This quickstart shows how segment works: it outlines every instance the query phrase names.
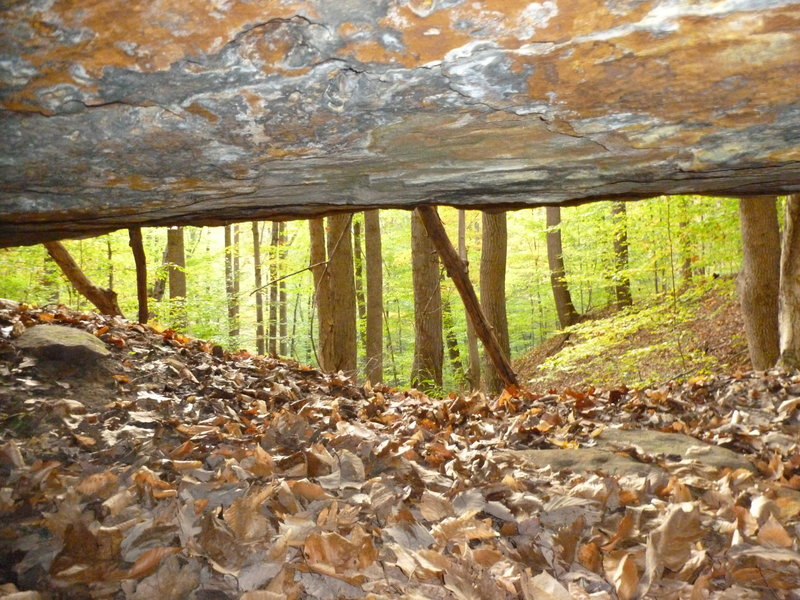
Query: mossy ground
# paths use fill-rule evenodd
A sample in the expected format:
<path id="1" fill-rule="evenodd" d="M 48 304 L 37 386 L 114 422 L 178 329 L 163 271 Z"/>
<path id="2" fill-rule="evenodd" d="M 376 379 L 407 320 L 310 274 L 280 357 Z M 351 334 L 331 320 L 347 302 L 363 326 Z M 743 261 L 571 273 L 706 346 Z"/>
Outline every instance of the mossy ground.
<path id="1" fill-rule="evenodd" d="M 538 346 L 516 361 L 516 368 L 522 381 L 535 390 L 570 387 L 611 386 L 643 387 L 669 381 L 679 381 L 710 373 L 731 373 L 750 369 L 741 315 L 736 295 L 735 279 L 698 278 L 692 285 L 674 295 L 670 294 L 615 312 L 604 311 L 598 315 L 588 315 L 584 321 L 567 329 Z"/>

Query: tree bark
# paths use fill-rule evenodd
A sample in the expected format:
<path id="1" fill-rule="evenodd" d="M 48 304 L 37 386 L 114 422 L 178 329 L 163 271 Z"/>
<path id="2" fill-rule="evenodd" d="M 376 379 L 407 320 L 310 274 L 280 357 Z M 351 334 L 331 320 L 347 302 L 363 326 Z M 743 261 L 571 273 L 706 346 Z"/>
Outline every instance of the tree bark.
<path id="1" fill-rule="evenodd" d="M 318 321 L 318 349 L 315 349 L 316 357 L 321 370 L 329 372 L 333 370 L 333 310 L 330 293 L 330 276 L 326 256 L 326 241 L 324 221 L 322 218 L 309 220 L 310 252 L 310 267 L 314 280 L 314 301 L 316 305 Z"/>
<path id="2" fill-rule="evenodd" d="M 347 213 L 328 217 L 328 235 L 327 239 L 331 290 L 330 294 L 332 305 L 335 309 L 333 315 L 333 360 L 332 371 L 342 371 L 349 376 L 355 376 L 357 368 L 356 304 L 351 222 L 353 217 Z"/>
<path id="3" fill-rule="evenodd" d="M 138 305 L 138 319 L 139 323 L 147 323 L 149 316 L 148 297 L 146 256 L 143 243 L 141 228 L 136 227 L 129 229 L 129 246 L 131 247 L 134 258 L 136 275 L 136 281 Z"/>
<path id="4" fill-rule="evenodd" d="M 443 324 L 445 335 L 445 342 L 450 363 L 456 380 L 461 384 L 466 379 L 462 362 L 457 333 L 455 328 L 451 304 L 447 296 L 442 296 L 442 306 Z"/>
<path id="5" fill-rule="evenodd" d="M 629 264 L 629 248 L 627 226 L 627 209 L 624 201 L 613 201 L 611 207 L 613 234 L 614 272 L 613 277 L 614 285 L 615 307 L 619 309 L 633 305 L 630 280 L 626 272 Z"/>
<path id="6" fill-rule="evenodd" d="M 366 261 L 366 293 L 367 297 L 366 316 L 366 379 L 373 383 L 383 382 L 383 287 L 382 264 L 382 246 L 379 211 L 373 210 L 364 212 L 364 236 Z"/>
<path id="7" fill-rule="evenodd" d="M 286 281 L 286 277 L 281 277 L 278 284 L 278 346 L 278 354 L 285 357 L 288 353 L 288 303 Z M 288 244 L 286 230 L 286 223 L 280 221 L 279 238 L 278 243 L 279 249 L 278 258 L 279 272 L 285 272 L 286 256 L 288 249 Z"/>
<path id="8" fill-rule="evenodd" d="M 238 345 L 239 327 L 239 286 L 238 259 L 238 225 L 226 225 L 224 229 L 225 257 L 224 256 L 228 323 L 228 335 L 232 344 Z"/>
<path id="9" fill-rule="evenodd" d="M 780 358 L 779 363 L 782 368 L 789 370 L 796 370 L 800 368 L 800 194 L 787 196 L 785 208 L 785 216 L 780 269 L 779 314 L 779 342 Z"/>
<path id="10" fill-rule="evenodd" d="M 507 356 L 503 352 L 499 343 L 483 312 L 467 273 L 467 265 L 459 258 L 448 237 L 435 208 L 428 206 L 422 206 L 415 210 L 415 214 L 419 215 L 448 272 L 461 296 L 469 317 L 472 321 L 477 335 L 483 344 L 501 378 L 507 387 L 516 387 L 518 384 L 516 375 Z"/>
<path id="11" fill-rule="evenodd" d="M 469 315 L 465 313 L 467 326 L 466 330 L 468 353 L 468 368 L 466 372 L 466 377 L 472 390 L 476 390 L 480 388 L 481 380 L 481 374 L 480 357 L 478 345 L 478 339 L 476 335 L 475 328 Z M 464 264 L 468 274 L 468 253 L 466 243 L 466 211 L 462 209 L 458 211 L 458 255 L 460 259 Z"/>
<path id="12" fill-rule="evenodd" d="M 780 236 L 774 196 L 757 196 L 741 199 L 739 204 L 743 251 L 742 269 L 739 275 L 738 286 L 750 358 L 754 370 L 764 370 L 774 366 L 779 357 L 779 337 L 778 320 L 781 261 Z"/>
<path id="13" fill-rule="evenodd" d="M 563 258 L 563 247 L 560 227 L 561 223 L 560 206 L 547 206 L 546 211 L 546 218 L 547 232 L 546 236 L 548 260 L 550 271 L 551 285 L 553 292 L 556 310 L 561 327 L 565 328 L 578 322 L 579 316 L 573 304 L 565 277 L 565 268 Z"/>
<path id="14" fill-rule="evenodd" d="M 113 290 L 101 288 L 92 283 L 79 267 L 63 244 L 57 242 L 45 242 L 44 245 L 49 255 L 77 291 L 85 297 L 97 308 L 100 313 L 110 315 L 123 315 L 117 303 L 117 294 Z"/>
<path id="15" fill-rule="evenodd" d="M 482 219 L 482 250 L 480 268 L 480 302 L 485 316 L 493 330 L 504 355 L 510 357 L 510 351 L 505 292 L 505 280 L 507 256 L 507 225 L 505 212 L 495 213 L 484 212 Z M 485 354 L 485 386 L 490 393 L 497 393 L 502 389 L 504 382 L 493 365 L 490 357 Z"/>
<path id="16" fill-rule="evenodd" d="M 443 353 L 441 293 L 437 250 L 428 234 L 422 220 L 422 211 L 418 209 L 413 212 L 411 217 L 412 253 L 412 277 L 414 296 L 415 344 L 411 378 L 411 384 L 419 389 L 428 390 L 442 385 Z"/>
<path id="17" fill-rule="evenodd" d="M 261 238 L 259 232 L 259 222 L 253 221 L 252 226 L 254 269 L 255 301 L 256 307 L 256 342 L 257 354 L 264 355 L 266 350 L 264 335 L 264 314 L 262 286 L 262 272 L 261 249 L 260 250 Z"/>
<path id="18" fill-rule="evenodd" d="M 188 325 L 186 310 L 187 283 L 185 269 L 185 254 L 184 231 L 183 227 L 170 227 L 167 231 L 167 249 L 169 296 L 171 303 L 171 312 L 174 316 L 174 326 L 184 330 Z"/>
<path id="19" fill-rule="evenodd" d="M 268 271 L 269 275 L 269 294 L 268 317 L 268 352 L 274 355 L 278 355 L 278 332 L 279 328 L 278 324 L 279 314 L 279 284 L 278 280 L 279 274 L 278 264 L 280 233 L 281 222 L 272 222 L 271 226 L 271 230 Z"/>
<path id="20" fill-rule="evenodd" d="M 359 340 L 362 347 L 366 346 L 365 332 L 366 318 L 366 303 L 364 273 L 364 257 L 362 249 L 362 241 L 361 222 L 354 217 L 352 225 L 353 234 L 354 256 L 355 280 L 355 288 L 357 311 L 357 328 Z"/>

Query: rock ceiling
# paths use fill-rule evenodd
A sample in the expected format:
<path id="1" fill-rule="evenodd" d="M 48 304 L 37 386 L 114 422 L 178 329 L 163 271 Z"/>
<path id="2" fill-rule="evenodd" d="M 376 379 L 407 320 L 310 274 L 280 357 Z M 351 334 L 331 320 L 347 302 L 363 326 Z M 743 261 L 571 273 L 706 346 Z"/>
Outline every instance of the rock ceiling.
<path id="1" fill-rule="evenodd" d="M 368 207 L 410 207 L 420 203 L 507 208 L 615 197 L 632 198 L 688 192 L 733 195 L 785 193 L 800 190 L 800 2 L 785 0 L 545 0 L 537 3 L 518 0 L 146 0 L 20 0 L 2 3 L 0 28 L 0 247 L 94 234 L 134 225 L 211 224 L 258 219 L 286 219 Z"/>

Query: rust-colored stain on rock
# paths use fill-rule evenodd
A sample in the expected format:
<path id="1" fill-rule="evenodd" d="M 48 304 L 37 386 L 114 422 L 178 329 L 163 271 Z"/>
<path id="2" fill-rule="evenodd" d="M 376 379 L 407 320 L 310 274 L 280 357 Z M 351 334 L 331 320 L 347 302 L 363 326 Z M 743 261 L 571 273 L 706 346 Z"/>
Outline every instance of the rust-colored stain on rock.
<path id="1" fill-rule="evenodd" d="M 0 12 L 0 111 L 0 246 L 98 232 L 135 223 L 218 223 L 255 218 L 289 218 L 328 211 L 434 202 L 476 207 L 511 207 L 616 196 L 632 197 L 666 193 L 780 193 L 800 190 L 800 99 L 794 82 L 800 69 L 800 0 L 714 0 L 336 0 L 16 0 Z M 101 205 L 104 217 L 94 218 L 91 210 Z"/>

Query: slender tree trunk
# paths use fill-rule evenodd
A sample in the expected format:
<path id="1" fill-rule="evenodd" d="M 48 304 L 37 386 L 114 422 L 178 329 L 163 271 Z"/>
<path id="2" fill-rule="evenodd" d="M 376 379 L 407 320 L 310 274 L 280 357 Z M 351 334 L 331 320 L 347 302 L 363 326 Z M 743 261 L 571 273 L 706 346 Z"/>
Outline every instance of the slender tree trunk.
<path id="1" fill-rule="evenodd" d="M 382 247 L 379 210 L 371 210 L 364 213 L 364 234 L 366 261 L 366 290 L 367 296 L 366 319 L 366 378 L 373 383 L 383 382 L 383 280 Z"/>
<path id="2" fill-rule="evenodd" d="M 482 309 L 499 342 L 501 349 L 505 356 L 510 356 L 509 334 L 508 330 L 505 293 L 505 279 L 507 255 L 507 225 L 505 212 L 495 213 L 484 212 L 482 220 L 482 249 L 480 269 L 480 296 Z M 485 386 L 489 392 L 496 393 L 502 390 L 504 383 L 492 363 L 491 358 L 485 355 L 484 360 Z"/>
<path id="3" fill-rule="evenodd" d="M 287 287 L 286 278 L 281 278 L 278 285 L 278 303 L 279 305 L 278 318 L 279 325 L 278 332 L 279 341 L 278 346 L 278 353 L 282 356 L 288 355 L 288 308 Z M 279 238 L 279 254 L 278 256 L 279 272 L 285 272 L 286 257 L 288 246 L 286 231 L 286 224 L 280 221 Z"/>
<path id="4" fill-rule="evenodd" d="M 347 214 L 328 216 L 328 245 L 329 267 L 331 278 L 331 301 L 334 308 L 333 321 L 333 371 L 342 371 L 349 376 L 355 376 L 357 369 L 356 303 L 351 221 L 353 216 Z"/>
<path id="5" fill-rule="evenodd" d="M 693 278 L 693 242 L 689 226 L 689 201 L 685 196 L 680 201 L 681 219 L 679 224 L 680 232 L 680 239 L 682 258 L 681 269 L 683 285 L 685 287 L 689 285 Z"/>
<path id="6" fill-rule="evenodd" d="M 53 241 L 44 243 L 47 252 L 76 290 L 93 304 L 100 313 L 110 315 L 123 315 L 117 303 L 117 294 L 113 290 L 100 288 L 91 282 L 81 269 L 61 242 Z"/>
<path id="7" fill-rule="evenodd" d="M 329 372 L 333 370 L 333 308 L 331 300 L 330 272 L 326 260 L 326 241 L 324 221 L 322 218 L 309 220 L 310 249 L 310 263 L 314 281 L 314 301 L 316 305 L 318 321 L 318 347 L 315 351 L 318 364 L 323 371 Z"/>
<path id="8" fill-rule="evenodd" d="M 184 330 L 188 325 L 186 307 L 187 283 L 185 269 L 185 256 L 184 231 L 182 227 L 170 227 L 167 231 L 167 251 L 169 292 L 171 311 L 174 317 L 174 326 Z"/>
<path id="9" fill-rule="evenodd" d="M 441 295 L 438 258 L 436 248 L 427 234 L 417 209 L 412 214 L 411 220 L 412 248 L 412 275 L 414 298 L 415 341 L 411 380 L 411 385 L 427 391 L 442 384 L 443 350 Z"/>
<path id="10" fill-rule="evenodd" d="M 800 368 L 800 194 L 787 196 L 785 210 L 785 220 L 782 247 L 781 262 L 779 316 L 780 346 L 780 366 L 786 369 L 793 370 Z"/>
<path id="11" fill-rule="evenodd" d="M 238 254 L 238 233 L 233 233 L 237 225 L 228 225 L 224 227 L 225 247 L 225 272 L 226 288 L 228 323 L 228 335 L 233 345 L 238 345 L 239 325 L 239 285 L 238 264 L 234 264 L 234 259 Z"/>
<path id="12" fill-rule="evenodd" d="M 611 207 L 613 230 L 614 274 L 614 285 L 615 307 L 619 309 L 632 305 L 632 297 L 630 280 L 626 272 L 628 268 L 629 258 L 629 249 L 627 225 L 627 208 L 624 201 L 613 201 Z"/>
<path id="13" fill-rule="evenodd" d="M 129 246 L 131 247 L 134 258 L 136 275 L 136 279 L 138 306 L 138 321 L 141 323 L 146 323 L 149 317 L 148 298 L 146 257 L 141 230 L 139 227 L 129 228 Z"/>
<path id="14" fill-rule="evenodd" d="M 358 219 L 354 218 L 352 223 L 354 251 L 355 283 L 355 289 L 357 309 L 357 327 L 360 343 L 362 347 L 366 348 L 366 303 L 364 277 L 364 258 L 362 248 L 362 244 L 361 223 Z"/>
<path id="15" fill-rule="evenodd" d="M 451 304 L 447 296 L 442 296 L 442 309 L 443 323 L 445 334 L 445 339 L 448 355 L 455 378 L 459 383 L 463 383 L 465 379 L 465 374 L 462 363 L 457 334 L 455 327 Z"/>
<path id="16" fill-rule="evenodd" d="M 107 234 L 106 238 L 107 260 L 107 278 L 108 282 L 107 289 L 114 289 L 114 275 L 113 254 L 111 240 L 111 236 Z"/>
<path id="17" fill-rule="evenodd" d="M 278 264 L 280 233 L 280 222 L 272 222 L 271 227 L 271 232 L 269 256 L 269 291 L 268 322 L 268 352 L 274 355 L 278 355 L 278 351 L 279 287 L 277 280 L 279 276 Z"/>
<path id="18" fill-rule="evenodd" d="M 778 324 L 780 265 L 781 260 L 780 235 L 774 196 L 758 196 L 741 199 L 739 203 L 743 250 L 743 261 L 738 283 L 745 329 L 752 366 L 758 371 L 773 367 L 779 357 L 779 333 Z"/>
<path id="19" fill-rule="evenodd" d="M 261 237 L 259 233 L 259 223 L 254 221 L 252 225 L 254 268 L 255 301 L 256 307 L 256 342 L 257 354 L 262 355 L 266 354 L 264 323 L 264 314 L 262 284 Z"/>
<path id="20" fill-rule="evenodd" d="M 561 327 L 564 328 L 576 323 L 579 317 L 572 301 L 565 277 L 565 270 L 563 258 L 563 247 L 560 227 L 561 225 L 560 206 L 547 206 L 546 211 L 547 237 L 547 250 L 551 282 L 556 310 Z"/>
<path id="21" fill-rule="evenodd" d="M 466 322 L 467 326 L 468 368 L 466 372 L 466 377 L 472 390 L 480 389 L 481 379 L 480 357 L 478 345 L 478 340 L 472 321 L 467 314 Z M 462 209 L 458 211 L 458 255 L 466 267 L 468 277 L 468 254 L 466 242 L 466 211 Z"/>
<path id="22" fill-rule="evenodd" d="M 514 387 L 518 385 L 517 378 L 512 368 L 508 357 L 504 354 L 498 341 L 483 312 L 467 273 L 466 264 L 459 258 L 448 237 L 435 208 L 430 206 L 422 206 L 416 210 L 426 229 L 461 297 L 467 311 L 468 317 L 472 320 L 477 335 L 483 344 L 501 378 L 507 387 Z"/>

